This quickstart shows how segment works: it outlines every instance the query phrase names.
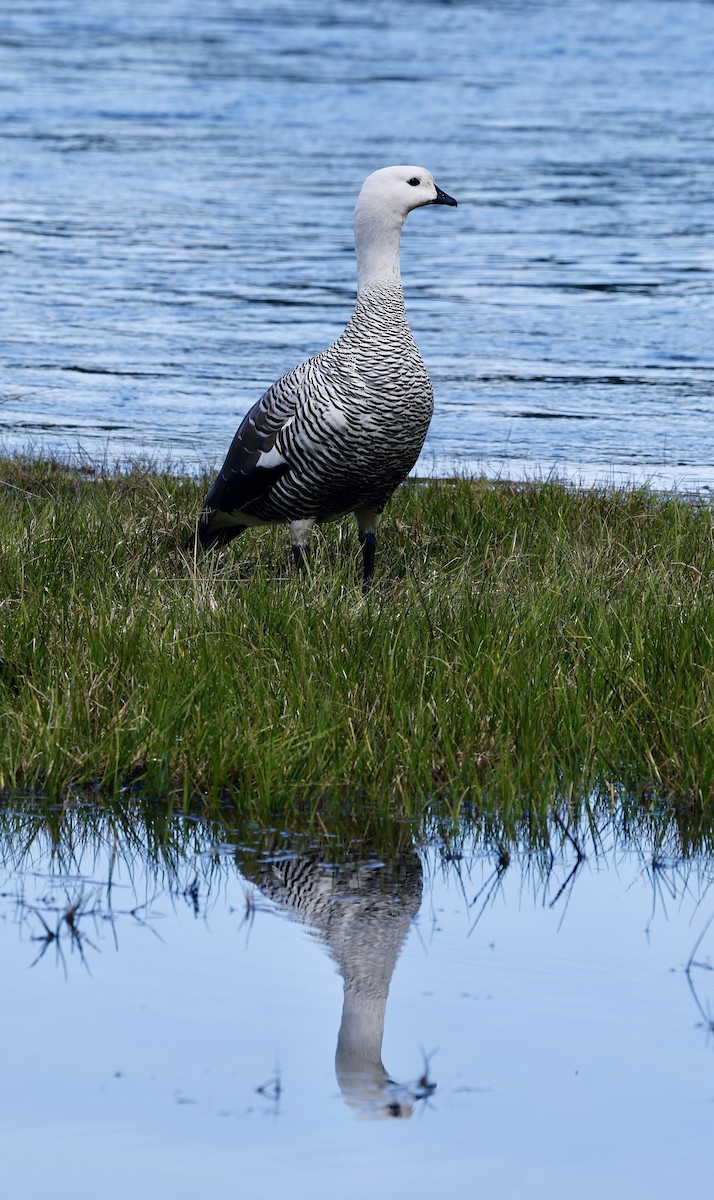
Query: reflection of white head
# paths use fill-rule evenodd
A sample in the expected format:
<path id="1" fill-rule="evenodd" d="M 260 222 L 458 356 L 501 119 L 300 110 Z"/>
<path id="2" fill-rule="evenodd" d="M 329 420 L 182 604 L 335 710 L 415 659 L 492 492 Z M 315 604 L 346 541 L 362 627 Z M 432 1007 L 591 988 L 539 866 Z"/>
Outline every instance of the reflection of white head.
<path id="1" fill-rule="evenodd" d="M 256 882 L 271 899 L 292 911 L 299 919 L 312 926 L 328 947 L 344 981 L 344 1000 L 335 1060 L 337 1082 L 347 1103 L 366 1118 L 377 1119 L 411 1116 L 418 1091 L 394 1082 L 384 1069 L 381 1058 L 386 1003 L 395 963 L 421 901 L 422 875 L 418 856 L 409 854 L 381 868 L 352 862 L 336 872 L 317 858 L 303 857 L 264 866 Z"/>
<path id="2" fill-rule="evenodd" d="M 398 284 L 400 280 L 399 253 L 400 232 L 408 213 L 417 208 L 438 204 L 456 206 L 456 201 L 438 188 L 430 172 L 421 166 L 388 166 L 374 172 L 364 181 L 355 208 L 355 239 L 358 273 L 358 285 L 360 289 L 377 284 Z"/>

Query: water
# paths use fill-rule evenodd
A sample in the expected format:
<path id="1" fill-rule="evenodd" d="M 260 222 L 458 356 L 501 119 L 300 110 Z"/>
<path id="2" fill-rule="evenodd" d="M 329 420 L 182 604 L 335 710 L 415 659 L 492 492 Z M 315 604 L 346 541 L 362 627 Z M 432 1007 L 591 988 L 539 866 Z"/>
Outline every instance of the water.
<path id="1" fill-rule="evenodd" d="M 592 1198 L 697 1194 L 709 1183 L 714 1093 L 712 1044 L 714 868 L 618 844 L 601 829 L 600 854 L 584 840 L 588 858 L 580 864 L 569 842 L 551 860 L 523 846 L 499 876 L 495 854 L 473 843 L 455 860 L 436 847 L 406 847 L 394 863 L 368 852 L 346 862 L 323 845 L 297 847 L 284 837 L 235 838 L 202 822 L 174 820 L 164 841 L 138 813 L 123 823 L 89 810 L 37 819 L 30 810 L 1 818 L 0 921 L 3 967 L 3 1070 L 0 1193 L 58 1200 L 99 1190 L 109 1200 L 146 1194 L 175 1199 L 275 1194 L 354 1200 L 368 1192 L 402 1199 L 433 1194 Z"/>
<path id="2" fill-rule="evenodd" d="M 342 330 L 353 299 L 352 207 L 363 176 L 391 161 L 424 163 L 461 206 L 411 214 L 403 240 L 403 273 L 411 321 L 434 380 L 438 408 L 419 471 L 481 470 L 510 477 L 557 472 L 579 479 L 646 479 L 659 486 L 710 487 L 714 481 L 713 395 L 714 233 L 714 4 L 700 0 L 409 0 L 286 0 L 275 4 L 181 0 L 15 0 L 0 7 L 0 441 L 8 450 L 35 445 L 103 459 L 145 453 L 192 467 L 221 458 L 242 413 L 281 372 L 328 344 Z"/>

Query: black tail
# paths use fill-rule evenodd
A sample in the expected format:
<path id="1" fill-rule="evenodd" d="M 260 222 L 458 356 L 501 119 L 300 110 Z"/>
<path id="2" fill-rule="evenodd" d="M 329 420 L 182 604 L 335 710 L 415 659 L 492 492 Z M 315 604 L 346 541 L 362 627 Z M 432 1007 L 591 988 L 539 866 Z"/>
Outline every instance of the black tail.
<path id="1" fill-rule="evenodd" d="M 212 511 L 204 511 L 199 517 L 194 531 L 187 541 L 185 548 L 187 552 L 193 555 L 200 549 L 205 552 L 212 549 L 222 548 L 235 538 L 244 532 L 247 526 L 238 524 L 230 526 L 211 526 Z"/>

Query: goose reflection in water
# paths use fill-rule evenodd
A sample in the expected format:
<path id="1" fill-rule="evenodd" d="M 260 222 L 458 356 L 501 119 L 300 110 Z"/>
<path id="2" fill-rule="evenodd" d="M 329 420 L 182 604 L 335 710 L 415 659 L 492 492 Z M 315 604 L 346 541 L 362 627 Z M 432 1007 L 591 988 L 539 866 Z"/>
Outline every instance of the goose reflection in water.
<path id="1" fill-rule="evenodd" d="M 347 1103 L 366 1119 L 403 1118 L 411 1116 L 417 1101 L 427 1099 L 437 1086 L 428 1080 L 426 1067 L 420 1081 L 403 1085 L 391 1079 L 381 1060 L 386 1003 L 396 962 L 422 898 L 422 868 L 416 853 L 403 853 L 394 862 L 381 864 L 348 861 L 338 867 L 327 864 L 315 854 L 250 864 L 249 876 L 266 897 L 312 928 L 327 946 L 344 982 L 344 998 L 335 1059 L 336 1080 Z"/>

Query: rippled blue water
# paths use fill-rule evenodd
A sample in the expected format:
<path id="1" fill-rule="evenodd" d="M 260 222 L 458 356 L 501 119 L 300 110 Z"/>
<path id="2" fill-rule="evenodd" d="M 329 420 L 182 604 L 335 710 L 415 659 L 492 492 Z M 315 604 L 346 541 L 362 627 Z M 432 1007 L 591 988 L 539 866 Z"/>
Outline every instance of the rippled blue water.
<path id="1" fill-rule="evenodd" d="M 714 482 L 714 170 L 714 4 L 705 0 L 342 0 L 254 0 L 14 0 L 0 10 L 0 441 L 10 449 L 38 441 L 63 453 L 81 446 L 95 458 L 148 452 L 193 465 L 221 457 L 242 413 L 278 374 L 335 339 L 349 314 L 353 297 L 352 208 L 363 176 L 394 161 L 425 163 L 461 206 L 412 214 L 403 237 L 403 275 L 412 325 L 434 379 L 438 407 L 420 470 L 481 469 L 510 476 L 553 469 L 584 479 L 634 477 L 695 486 Z"/>

